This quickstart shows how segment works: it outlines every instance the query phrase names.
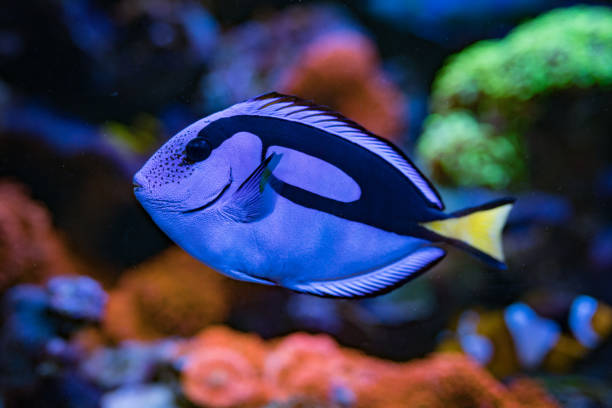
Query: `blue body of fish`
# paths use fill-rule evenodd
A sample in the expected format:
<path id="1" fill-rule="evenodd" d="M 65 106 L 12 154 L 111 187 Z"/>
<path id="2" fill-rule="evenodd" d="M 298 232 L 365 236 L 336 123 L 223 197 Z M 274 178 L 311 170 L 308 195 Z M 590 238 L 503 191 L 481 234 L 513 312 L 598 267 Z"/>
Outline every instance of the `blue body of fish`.
<path id="1" fill-rule="evenodd" d="M 504 267 L 498 236 L 512 201 L 503 200 L 454 214 L 444 214 L 442 200 L 431 184 L 399 149 L 337 113 L 294 97 L 271 93 L 238 104 L 196 122 L 174 136 L 152 156 L 134 178 L 136 196 L 160 228 L 180 246 L 196 258 L 231 277 L 242 280 L 285 287 L 300 292 L 333 297 L 364 297 L 386 292 L 419 275 L 444 257 L 446 251 L 432 243 L 448 242 L 480 257 L 493 266 Z M 465 231 L 474 222 L 487 223 L 492 220 L 492 227 L 479 225 L 472 231 Z"/>

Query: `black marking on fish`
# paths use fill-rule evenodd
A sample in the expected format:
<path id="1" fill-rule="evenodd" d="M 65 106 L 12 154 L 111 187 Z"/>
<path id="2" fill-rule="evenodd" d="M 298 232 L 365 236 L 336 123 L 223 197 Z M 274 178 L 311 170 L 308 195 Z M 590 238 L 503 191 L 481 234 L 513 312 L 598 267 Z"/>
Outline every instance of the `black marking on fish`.
<path id="1" fill-rule="evenodd" d="M 447 217 L 443 212 L 426 199 L 415 184 L 392 164 L 379 155 L 364 147 L 323 129 L 299 122 L 274 117 L 250 115 L 237 115 L 218 119 L 207 125 L 207 135 L 214 148 L 236 133 L 244 131 L 257 135 L 263 142 L 262 161 L 266 154 L 268 147 L 276 145 L 300 151 L 323 160 L 339 168 L 359 184 L 362 196 L 357 200 L 347 203 L 325 197 L 281 181 L 272 175 L 269 182 L 278 194 L 299 205 L 334 215 L 348 220 L 360 222 L 380 229 L 405 235 L 409 235 L 420 230 L 418 223 Z"/>
<path id="2" fill-rule="evenodd" d="M 214 115 L 210 122 L 214 123 L 220 120 L 246 115 L 281 119 L 320 129 L 340 138 L 347 140 L 381 157 L 405 176 L 410 179 L 429 206 L 442 210 L 444 206 L 439 195 L 428 179 L 426 179 L 420 171 L 401 150 L 386 140 L 368 131 L 360 125 L 327 107 L 317 105 L 311 102 L 292 96 L 284 95 L 272 92 L 235 105 Z M 211 123 L 203 128 L 207 133 Z"/>

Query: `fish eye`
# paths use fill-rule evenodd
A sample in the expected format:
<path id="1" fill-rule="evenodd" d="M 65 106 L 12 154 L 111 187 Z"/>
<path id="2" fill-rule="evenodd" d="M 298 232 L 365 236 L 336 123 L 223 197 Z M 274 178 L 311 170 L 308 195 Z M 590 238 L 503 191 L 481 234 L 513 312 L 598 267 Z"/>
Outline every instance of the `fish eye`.
<path id="1" fill-rule="evenodd" d="M 198 136 L 187 143 L 186 148 L 186 153 L 187 159 L 191 162 L 198 162 L 204 160 L 209 157 L 212 151 L 212 147 L 208 141 L 202 137 Z"/>

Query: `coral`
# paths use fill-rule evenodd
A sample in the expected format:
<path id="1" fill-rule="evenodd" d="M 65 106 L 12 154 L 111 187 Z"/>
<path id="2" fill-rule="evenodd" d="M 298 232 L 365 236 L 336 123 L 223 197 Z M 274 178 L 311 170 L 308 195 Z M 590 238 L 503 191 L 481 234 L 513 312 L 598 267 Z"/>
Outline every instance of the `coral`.
<path id="1" fill-rule="evenodd" d="M 82 277 L 55 277 L 46 288 L 39 285 L 22 284 L 12 287 L 4 293 L 2 309 L 3 317 L 0 326 L 0 382 L 7 395 L 13 393 L 16 398 L 35 398 L 31 392 L 41 387 L 41 381 L 58 381 L 69 389 L 73 386 L 78 388 L 80 383 L 78 379 L 73 379 L 69 371 L 74 362 L 83 357 L 82 349 L 66 339 L 89 323 L 95 322 L 98 315 L 89 312 L 98 309 L 99 302 L 104 296 L 104 291 L 96 292 L 95 296 L 85 297 L 83 302 L 76 302 L 72 295 L 80 291 L 69 293 L 63 292 L 58 301 L 57 291 L 49 289 L 62 280 L 70 289 L 74 289 L 73 283 L 84 282 Z M 85 277 L 87 287 L 98 286 Z M 76 305 L 82 306 L 86 313 L 82 314 Z M 87 390 L 81 389 L 85 394 L 89 394 Z M 74 390 L 75 394 L 79 394 L 78 390 Z M 92 406 L 89 404 L 76 406 Z"/>
<path id="2" fill-rule="evenodd" d="M 474 185 L 501 188 L 516 185 L 525 180 L 526 157 L 522 154 L 523 136 L 538 117 L 538 105 L 542 101 L 536 97 L 564 90 L 609 87 L 612 83 L 612 10 L 603 7 L 576 6 L 565 9 L 554 10 L 519 26 L 501 40 L 482 41 L 467 48 L 451 58 L 438 74 L 434 82 L 431 100 L 432 115 L 426 122 L 418 149 L 440 182 L 457 185 Z"/>
<path id="3" fill-rule="evenodd" d="M 375 44 L 366 36 L 354 31 L 340 31 L 322 35 L 306 47 L 293 65 L 289 67 L 280 82 L 279 88 L 284 92 L 311 99 L 320 104 L 327 105 L 359 123 L 369 130 L 382 136 L 397 140 L 404 129 L 405 99 L 402 94 L 383 73 Z"/>
<path id="4" fill-rule="evenodd" d="M 129 408 L 134 407 L 163 408 L 173 408 L 179 406 L 175 402 L 174 394 L 170 388 L 164 385 L 158 384 L 127 386 L 108 393 L 103 396 L 100 404 L 102 408 Z"/>
<path id="5" fill-rule="evenodd" d="M 195 403 L 205 406 L 221 407 L 246 406 L 257 406 L 263 404 L 268 398 L 268 388 L 263 381 L 261 373 L 264 360 L 267 352 L 267 348 L 263 341 L 255 335 L 237 333 L 220 325 L 206 329 L 196 336 L 182 347 L 178 354 L 183 362 L 182 378 L 183 390 L 188 398 Z"/>
<path id="6" fill-rule="evenodd" d="M 268 404 L 262 408 L 337 408 L 331 405 L 321 403 L 309 398 L 301 398 L 297 397 L 283 402 L 279 402 L 275 401 Z"/>
<path id="7" fill-rule="evenodd" d="M 398 140 L 405 127 L 406 102 L 404 96 L 383 71 L 375 43 L 357 29 L 355 24 L 338 9 L 324 6 L 305 6 L 297 8 L 288 8 L 280 13 L 236 27 L 224 34 L 211 63 L 211 70 L 202 80 L 202 92 L 208 111 L 214 111 L 265 92 L 276 90 L 314 100 L 318 104 L 327 105 L 359 123 L 371 131 L 385 137 Z"/>
<path id="8" fill-rule="evenodd" d="M 202 79 L 201 92 L 207 111 L 213 112 L 227 107 L 232 104 L 275 89 L 286 68 L 291 65 L 301 50 L 314 39 L 325 33 L 338 30 L 353 29 L 354 25 L 341 10 L 328 6 L 287 7 L 283 12 L 273 14 L 265 18 L 247 22 L 228 31 L 221 37 L 211 61 L 209 73 Z"/>
<path id="9" fill-rule="evenodd" d="M 86 378 L 104 389 L 108 389 L 120 386 L 125 386 L 144 383 L 151 380 L 158 367 L 173 358 L 176 352 L 177 344 L 171 340 L 151 343 L 133 342 L 126 342 L 115 348 L 99 348 L 82 360 L 79 369 Z"/>
<path id="10" fill-rule="evenodd" d="M 426 119 L 424 131 L 419 141 L 417 150 L 420 155 L 428 164 L 434 177 L 442 183 L 463 186 L 471 186 L 476 185 L 494 188 L 505 188 L 514 180 L 522 178 L 525 172 L 525 166 L 521 154 L 522 150 L 517 134 L 500 135 L 495 133 L 493 126 L 479 122 L 471 113 L 464 111 L 453 111 L 447 115 L 433 114 Z"/>
<path id="11" fill-rule="evenodd" d="M 549 397 L 545 390 L 534 380 L 527 378 L 519 378 L 513 380 L 508 386 L 509 391 L 510 391 L 519 403 L 526 407 L 541 408 L 553 407 L 557 405 L 553 399 Z"/>
<path id="12" fill-rule="evenodd" d="M 340 357 L 340 349 L 332 339 L 324 335 L 313 336 L 299 333 L 288 336 L 277 344 L 266 358 L 264 369 L 264 376 L 269 383 L 274 384 L 277 393 L 276 398 L 285 399 L 295 395 L 310 396 L 323 400 L 327 397 L 329 390 L 328 376 L 332 373 L 332 361 Z"/>
<path id="13" fill-rule="evenodd" d="M 179 353 L 182 364 L 182 387 L 186 397 L 192 402 L 202 407 L 246 407 L 268 403 L 267 407 L 302 406 L 348 406 L 357 408 L 442 407 L 468 407 L 481 406 L 505 408 L 534 407 L 557 407 L 556 403 L 536 384 L 527 380 L 521 380 L 508 388 L 499 382 L 475 362 L 458 353 L 438 353 L 426 359 L 404 363 L 396 363 L 369 357 L 357 351 L 341 347 L 328 336 L 296 333 L 272 342 L 271 347 L 266 348 L 258 338 L 219 327 L 206 329 Z M 261 358 L 249 359 L 249 351 L 254 349 L 258 355 L 263 351 L 267 353 L 261 367 Z"/>
<path id="14" fill-rule="evenodd" d="M 408 393 L 404 397 L 410 401 L 409 406 L 445 407 L 447 406 L 460 407 L 486 406 L 513 407 L 519 406 L 510 396 L 504 386 L 496 381 L 490 374 L 480 368 L 476 363 L 457 354 L 439 354 L 424 360 L 407 365 L 406 370 L 403 375 L 411 381 L 410 388 L 422 391 L 416 394 Z"/>
<path id="15" fill-rule="evenodd" d="M 58 276 L 50 279 L 47 283 L 47 290 L 49 294 L 51 309 L 58 313 L 71 318 L 78 319 L 85 319 L 93 321 L 99 321 L 103 318 L 107 295 L 97 281 L 85 276 L 77 276 L 73 277 L 63 276 Z"/>
<path id="16" fill-rule="evenodd" d="M 131 339 L 149 340 L 171 335 L 190 336 L 207 325 L 223 320 L 228 311 L 228 300 L 224 277 L 194 259 L 176 246 L 154 258 L 126 272 L 115 289 L 110 293 L 106 317 L 104 321 L 106 331 L 114 340 Z"/>
<path id="17" fill-rule="evenodd" d="M 502 40 L 482 41 L 454 56 L 438 75 L 434 84 L 432 96 L 432 105 L 435 111 L 442 112 L 452 109 L 462 108 L 486 109 L 486 105 L 509 99 L 516 103 L 555 89 L 612 85 L 612 9 L 601 7 L 576 6 L 570 8 L 554 10 L 519 26 Z"/>
<path id="18" fill-rule="evenodd" d="M 209 347 L 191 355 L 183 370 L 182 378 L 183 390 L 186 396 L 193 402 L 202 406 L 225 407 L 241 406 L 240 407 L 261 405 L 267 398 L 264 385 L 255 368 L 244 355 L 227 347 Z"/>
<path id="19" fill-rule="evenodd" d="M 74 347 L 81 351 L 85 355 L 91 354 L 97 350 L 105 345 L 105 339 L 103 333 L 99 327 L 89 327 L 76 331 L 78 332 L 74 333 L 70 340 Z"/>
<path id="20" fill-rule="evenodd" d="M 213 326 L 205 329 L 183 345 L 179 354 L 184 355 L 203 349 L 212 348 L 226 347 L 238 352 L 245 357 L 256 370 L 260 374 L 268 351 L 268 346 L 255 334 L 238 333 L 224 326 Z"/>
<path id="21" fill-rule="evenodd" d="M 51 276 L 63 274 L 73 274 L 77 272 L 76 264 L 67 251 L 57 233 L 54 229 L 48 211 L 38 203 L 34 202 L 27 194 L 24 187 L 11 181 L 1 180 L 0 185 L 0 292 L 13 284 L 21 282 L 40 282 Z"/>

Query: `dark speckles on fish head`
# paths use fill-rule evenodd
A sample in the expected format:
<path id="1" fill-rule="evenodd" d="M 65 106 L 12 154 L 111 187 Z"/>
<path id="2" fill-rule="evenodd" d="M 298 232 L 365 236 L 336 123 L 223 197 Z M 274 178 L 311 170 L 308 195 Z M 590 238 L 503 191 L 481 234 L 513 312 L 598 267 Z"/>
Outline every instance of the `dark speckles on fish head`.
<path id="1" fill-rule="evenodd" d="M 139 172 L 139 178 L 146 183 L 145 185 L 151 189 L 156 189 L 168 184 L 179 184 L 193 174 L 194 170 L 194 164 L 186 159 L 185 147 L 189 140 L 196 137 L 196 132 L 187 130 L 182 134 L 176 136 L 170 140 L 157 151 Z"/>
<path id="2" fill-rule="evenodd" d="M 170 210 L 180 211 L 187 207 L 192 206 L 204 201 L 228 183 L 231 173 L 230 165 L 227 159 L 227 153 L 222 152 L 218 142 L 214 144 L 204 128 L 209 123 L 205 119 L 191 125 L 170 139 L 156 152 L 151 157 L 134 177 L 135 195 L 145 207 L 149 205 L 166 208 Z"/>

